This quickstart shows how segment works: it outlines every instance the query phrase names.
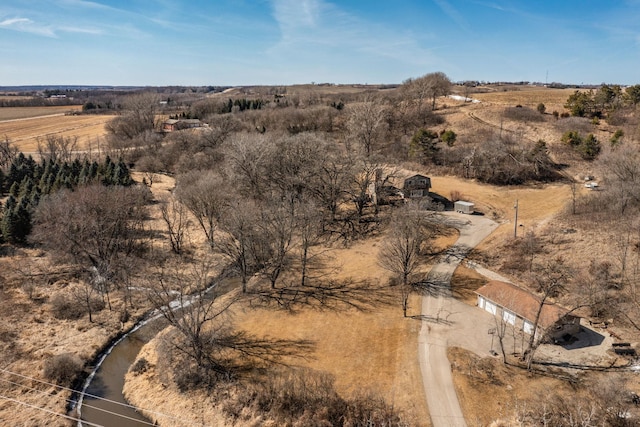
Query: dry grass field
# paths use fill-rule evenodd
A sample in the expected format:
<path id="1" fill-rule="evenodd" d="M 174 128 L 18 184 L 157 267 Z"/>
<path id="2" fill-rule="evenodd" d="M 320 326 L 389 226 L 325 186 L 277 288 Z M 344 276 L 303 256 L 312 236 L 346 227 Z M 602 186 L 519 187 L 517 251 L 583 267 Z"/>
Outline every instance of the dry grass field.
<path id="1" fill-rule="evenodd" d="M 505 106 L 513 106 L 518 105 L 527 106 L 535 109 L 539 103 L 544 103 L 550 113 L 554 110 L 561 112 L 564 111 L 564 105 L 567 99 L 577 89 L 554 89 L 532 86 L 524 86 L 521 88 L 515 87 L 515 90 L 493 90 L 489 92 L 481 93 L 473 93 L 471 97 L 486 103 Z M 514 89 L 512 86 L 508 89 Z"/>
<path id="2" fill-rule="evenodd" d="M 347 309 L 340 311 L 302 310 L 295 313 L 254 307 L 238 309 L 234 316 L 239 327 L 259 336 L 309 339 L 317 342 L 314 355 L 299 364 L 333 374 L 338 392 L 345 395 L 371 389 L 403 411 L 412 425 L 430 425 L 420 372 L 417 341 L 420 325 L 419 320 L 403 318 L 398 295 L 398 303 L 366 311 Z M 478 247 L 479 251 L 498 253 L 513 236 L 514 201 L 519 200 L 518 234 L 522 235 L 528 231 L 539 233 L 571 225 L 556 219 L 571 198 L 570 185 L 563 183 L 510 187 L 498 187 L 450 176 L 437 176 L 423 168 L 413 167 L 404 174 L 422 173 L 432 177 L 433 192 L 449 198 L 452 192 L 459 192 L 483 214 L 501 223 L 500 227 Z M 499 417 L 508 420 L 518 402 L 543 394 L 550 389 L 571 391 L 563 382 L 545 377 L 536 377 L 506 368 L 494 359 L 480 359 L 459 349 L 449 349 L 458 394 L 469 425 L 488 425 Z M 494 132 L 501 127 L 506 131 L 518 132 L 533 140 L 543 138 L 551 145 L 558 144 L 561 133 L 551 115 L 547 114 L 543 122 L 535 123 L 512 122 L 501 118 L 504 109 L 518 104 L 534 108 L 541 102 L 547 106 L 547 111 L 564 111 L 562 106 L 573 89 L 519 88 L 513 91 L 497 91 L 473 94 L 481 103 L 467 104 L 446 100 L 447 108 L 440 111 L 447 121 L 441 128 L 453 129 L 463 138 L 472 138 L 479 133 Z M 95 350 L 117 326 L 107 319 L 108 313 L 95 326 L 86 323 L 75 326 L 53 320 L 45 306 L 29 300 L 20 289 L 12 289 L 12 299 L 18 302 L 17 309 L 6 311 L 7 317 L 0 321 L 24 323 L 18 339 L 21 353 L 32 355 L 12 362 L 11 368 L 21 372 L 41 372 L 44 360 L 51 355 L 84 348 L 85 354 Z M 52 134 L 78 137 L 82 145 L 104 136 L 104 125 L 112 116 L 50 116 L 43 111 L 13 112 L 0 110 L 0 138 L 6 136 L 25 151 L 35 151 L 36 138 Z M 218 420 L 215 409 L 186 398 L 177 391 L 158 382 L 151 373 L 129 377 L 126 388 L 131 402 L 142 407 L 154 407 L 183 417 L 190 416 L 197 422 L 203 419 Z M 390 275 L 375 262 L 383 234 L 359 241 L 348 247 L 332 248 L 331 252 L 340 271 L 337 277 L 374 280 L 384 283 Z M 594 245 L 607 245 L 607 237 L 595 230 L 566 236 L 557 251 L 568 257 L 587 257 Z M 485 279 L 461 266 L 454 277 L 454 295 L 472 304 L 475 297 L 473 292 Z M 171 178 L 163 176 L 154 181 L 152 190 L 156 198 L 171 189 L 174 183 Z M 0 422 L 15 421 L 15 406 L 0 403 Z M 153 341 L 143 349 L 142 356 L 153 362 L 158 341 Z M 420 297 L 415 295 L 409 301 L 409 315 L 419 314 Z M 453 235 L 438 240 L 438 249 L 451 245 L 457 236 Z M 3 266 L 20 264 L 21 258 L 11 259 L 4 257 Z M 158 210 L 153 212 L 153 228 L 160 230 Z M 291 92 L 304 93 L 319 86 L 292 88 Z M 59 395 L 52 399 L 51 408 L 63 406 Z M 593 130 L 606 136 L 605 124 Z M 194 228 L 192 242 L 201 241 Z M 327 92 L 339 89 L 329 86 L 321 88 Z M 430 266 L 425 262 L 422 272 L 426 274 Z M 143 175 L 135 174 L 136 181 L 141 181 Z M 25 425 L 38 425 L 36 420 Z M 499 265 L 487 265 L 496 270 Z"/>
<path id="3" fill-rule="evenodd" d="M 7 138 L 17 146 L 21 151 L 29 153 L 37 151 L 37 140 L 46 138 L 47 134 L 65 137 L 78 137 L 78 149 L 86 149 L 91 145 L 97 146 L 97 141 L 106 134 L 104 126 L 114 116 L 106 115 L 65 115 L 65 112 L 69 111 L 69 107 L 44 107 L 40 108 L 23 107 L 19 108 L 0 108 L 0 138 Z"/>
<path id="4" fill-rule="evenodd" d="M 0 108 L 0 122 L 8 120 L 31 118 L 53 115 L 63 115 L 69 112 L 79 111 L 83 108 L 77 104 L 72 106 L 61 106 L 39 107 L 4 107 Z"/>

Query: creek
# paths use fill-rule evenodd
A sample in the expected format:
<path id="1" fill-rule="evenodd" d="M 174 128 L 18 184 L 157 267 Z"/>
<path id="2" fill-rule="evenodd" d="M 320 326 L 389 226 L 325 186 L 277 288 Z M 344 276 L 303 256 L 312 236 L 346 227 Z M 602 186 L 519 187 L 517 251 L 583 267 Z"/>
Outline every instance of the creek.
<path id="1" fill-rule="evenodd" d="M 147 343 L 168 324 L 157 311 L 148 319 L 140 322 L 129 332 L 113 343 L 98 359 L 94 369 L 85 382 L 82 390 L 77 397 L 77 403 L 75 407 L 82 421 L 86 421 L 87 425 L 93 425 L 125 427 L 134 427 L 155 425 L 129 405 L 122 393 L 124 385 L 124 377 L 135 360 L 142 347 Z M 225 278 L 219 284 L 215 283 L 204 291 L 207 296 L 215 287 L 223 294 L 241 285 L 237 278 Z M 196 301 L 196 295 L 180 303 L 177 299 L 169 304 L 174 310 L 181 306 L 186 307 Z M 86 424 L 78 422 L 79 427 Z"/>
<path id="2" fill-rule="evenodd" d="M 130 367 L 134 362 L 143 345 L 150 341 L 156 334 L 164 322 L 160 319 L 154 319 L 142 323 L 117 341 L 99 358 L 95 369 L 85 382 L 83 392 L 78 401 L 77 409 L 81 416 L 82 421 L 86 421 L 88 425 L 96 424 L 104 426 L 135 427 L 153 424 L 128 404 L 123 395 L 124 378 Z M 79 426 L 86 425 L 79 422 Z"/>

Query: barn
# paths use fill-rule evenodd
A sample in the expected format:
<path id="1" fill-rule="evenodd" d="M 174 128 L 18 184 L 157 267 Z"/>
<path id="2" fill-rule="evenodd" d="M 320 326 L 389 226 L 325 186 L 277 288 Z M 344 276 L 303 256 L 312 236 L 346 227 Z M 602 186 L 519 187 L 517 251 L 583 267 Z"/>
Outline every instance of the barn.
<path id="1" fill-rule="evenodd" d="M 500 281 L 490 281 L 476 291 L 477 297 L 477 305 L 486 311 L 501 318 L 505 323 L 516 327 L 529 335 L 533 333 L 536 315 L 540 306 L 540 298 L 534 294 L 513 284 Z M 540 314 L 536 335 L 541 336 L 546 333 L 553 339 L 559 339 L 568 334 L 576 334 L 580 327 L 580 318 L 569 313 L 569 311 L 555 304 L 545 303 Z"/>
<path id="2" fill-rule="evenodd" d="M 197 119 L 168 119 L 163 122 L 162 128 L 164 132 L 171 132 L 179 130 L 190 129 L 195 128 L 206 127 L 206 124 Z"/>

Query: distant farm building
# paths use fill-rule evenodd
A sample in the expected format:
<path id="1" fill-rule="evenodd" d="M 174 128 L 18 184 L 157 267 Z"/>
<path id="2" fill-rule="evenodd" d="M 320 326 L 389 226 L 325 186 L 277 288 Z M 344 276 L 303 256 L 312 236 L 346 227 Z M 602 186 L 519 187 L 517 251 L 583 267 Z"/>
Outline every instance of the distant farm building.
<path id="1" fill-rule="evenodd" d="M 163 122 L 162 130 L 165 132 L 171 132 L 179 130 L 190 129 L 195 128 L 206 127 L 206 124 L 197 119 L 168 119 Z"/>
<path id="2" fill-rule="evenodd" d="M 532 293 L 509 283 L 498 281 L 491 281 L 476 291 L 477 297 L 477 305 L 486 311 L 501 318 L 504 322 L 521 330 L 526 334 L 531 335 L 534 330 L 535 319 L 540 305 L 540 298 Z M 580 318 L 572 315 L 565 309 L 555 304 L 545 303 L 542 308 L 538 322 L 538 329 L 535 334 L 541 337 L 545 334 L 555 340 L 559 339 L 568 334 L 576 334 L 579 330 Z"/>
<path id="3" fill-rule="evenodd" d="M 454 204 L 454 210 L 457 212 L 467 214 L 473 214 L 475 210 L 474 209 L 474 203 L 463 201 L 456 201 Z"/>
<path id="4" fill-rule="evenodd" d="M 420 198 L 429 196 L 429 191 L 431 187 L 431 183 L 430 178 L 419 174 L 417 174 L 404 180 L 403 191 L 405 197 L 412 198 Z"/>

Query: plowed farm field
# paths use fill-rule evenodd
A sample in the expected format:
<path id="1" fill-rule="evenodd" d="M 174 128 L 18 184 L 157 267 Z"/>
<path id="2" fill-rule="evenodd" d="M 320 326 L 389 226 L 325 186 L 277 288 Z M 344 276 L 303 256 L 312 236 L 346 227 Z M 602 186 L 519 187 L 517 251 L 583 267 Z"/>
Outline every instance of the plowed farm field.
<path id="1" fill-rule="evenodd" d="M 4 139 L 8 138 L 12 142 L 23 152 L 36 152 L 38 139 L 43 139 L 50 135 L 66 137 L 78 137 L 77 149 L 85 149 L 91 145 L 97 145 L 98 141 L 105 135 L 105 124 L 114 117 L 110 115 L 66 115 L 67 112 L 80 109 L 76 106 L 66 106 L 62 107 L 36 107 L 0 108 L 0 138 Z"/>

